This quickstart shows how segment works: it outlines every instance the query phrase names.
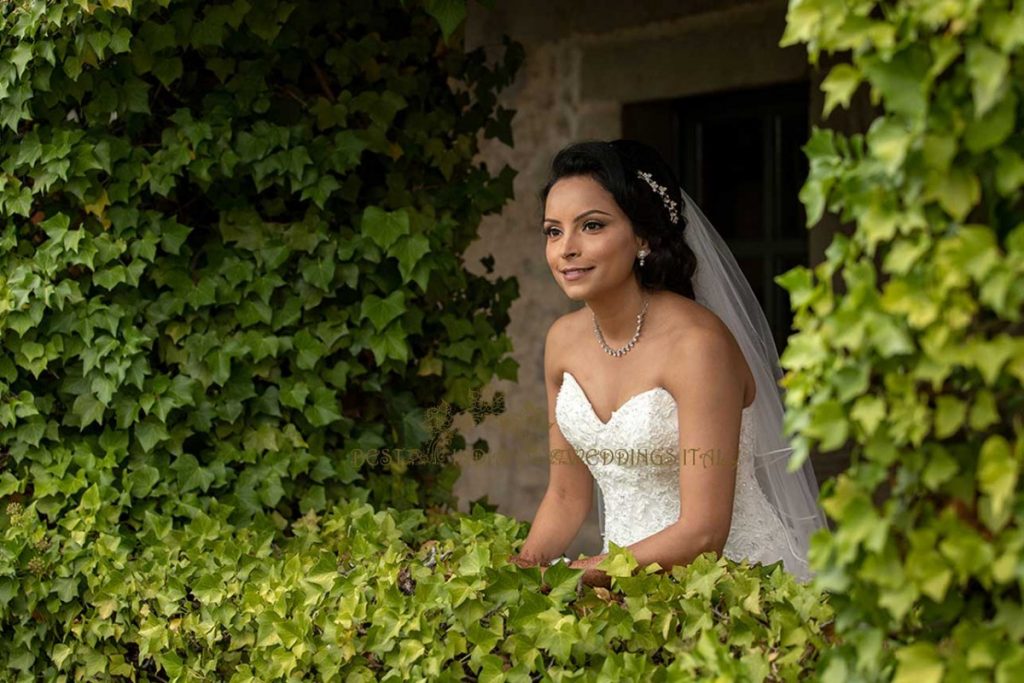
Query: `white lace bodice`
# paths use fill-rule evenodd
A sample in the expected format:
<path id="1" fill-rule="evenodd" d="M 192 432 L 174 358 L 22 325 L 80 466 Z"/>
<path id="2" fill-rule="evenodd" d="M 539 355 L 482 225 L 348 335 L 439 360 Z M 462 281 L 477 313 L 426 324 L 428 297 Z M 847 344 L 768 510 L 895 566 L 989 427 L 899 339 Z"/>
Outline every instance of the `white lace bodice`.
<path id="1" fill-rule="evenodd" d="M 556 420 L 564 436 L 591 471 L 601 490 L 604 501 L 605 526 L 602 552 L 607 552 L 609 539 L 621 546 L 631 545 L 675 522 L 679 516 L 679 476 L 680 458 L 689 456 L 680 455 L 676 401 L 666 388 L 657 387 L 633 396 L 613 412 L 607 422 L 601 422 L 585 393 L 572 374 L 564 371 L 562 385 L 556 397 Z M 752 457 L 755 444 L 745 408 L 741 422 L 738 463 L 731 527 L 723 554 L 736 562 L 742 559 L 769 564 L 781 558 L 780 543 L 786 543 L 784 529 L 776 511 L 766 499 L 754 475 Z"/>

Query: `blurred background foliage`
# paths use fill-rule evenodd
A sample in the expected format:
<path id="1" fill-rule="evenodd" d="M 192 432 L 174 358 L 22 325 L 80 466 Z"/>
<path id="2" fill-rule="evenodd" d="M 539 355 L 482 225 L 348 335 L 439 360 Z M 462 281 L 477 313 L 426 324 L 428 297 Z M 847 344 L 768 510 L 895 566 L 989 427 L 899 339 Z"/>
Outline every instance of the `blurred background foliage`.
<path id="1" fill-rule="evenodd" d="M 839 234 L 815 269 L 795 268 L 777 279 L 791 294 L 798 328 L 781 360 L 787 371 L 787 426 L 803 454 L 814 444 L 824 452 L 853 443 L 852 467 L 822 486 L 822 504 L 837 523 L 836 531 L 813 539 L 812 562 L 836 612 L 837 645 L 822 654 L 821 675 L 827 681 L 882 680 L 922 683 L 944 680 L 1019 680 L 1024 677 L 1024 505 L 1020 475 L 1024 452 L 1024 194 L 1024 59 L 1024 3 L 1005 0 L 953 2 L 791 0 L 783 45 L 805 43 L 812 65 L 825 53 L 839 58 L 823 82 L 825 116 L 863 87 L 882 112 L 864 135 L 847 135 L 816 129 L 806 147 L 812 172 L 800 195 L 812 225 L 828 210 L 856 227 L 850 236 Z"/>

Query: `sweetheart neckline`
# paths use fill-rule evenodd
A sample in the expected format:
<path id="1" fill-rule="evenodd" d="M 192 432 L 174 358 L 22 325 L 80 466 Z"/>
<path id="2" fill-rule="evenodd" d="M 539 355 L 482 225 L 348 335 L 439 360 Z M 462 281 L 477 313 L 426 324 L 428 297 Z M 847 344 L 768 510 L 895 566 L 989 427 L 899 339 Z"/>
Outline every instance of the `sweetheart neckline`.
<path id="1" fill-rule="evenodd" d="M 668 389 L 662 386 L 658 386 L 645 390 L 630 397 L 618 407 L 612 411 L 607 421 L 602 420 L 597 413 L 587 393 L 583 388 L 575 377 L 568 371 L 563 371 L 563 388 L 566 375 L 572 379 L 574 383 L 579 390 L 587 404 L 593 417 L 604 427 L 610 425 L 616 416 L 635 400 L 641 397 L 658 391 L 662 391 L 670 397 L 675 403 L 674 397 Z M 557 393 L 561 394 L 562 386 Z"/>

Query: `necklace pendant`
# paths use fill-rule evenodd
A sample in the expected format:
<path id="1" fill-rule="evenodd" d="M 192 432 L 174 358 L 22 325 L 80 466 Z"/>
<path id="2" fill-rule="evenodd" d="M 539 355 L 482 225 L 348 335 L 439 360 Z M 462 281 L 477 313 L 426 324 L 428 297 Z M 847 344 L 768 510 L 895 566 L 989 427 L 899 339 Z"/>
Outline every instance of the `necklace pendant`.
<path id="1" fill-rule="evenodd" d="M 641 311 L 637 316 L 637 327 L 633 336 L 625 346 L 619 349 L 613 349 L 609 347 L 605 341 L 595 315 L 592 311 L 595 335 L 605 352 L 614 357 L 621 357 L 633 347 L 640 336 L 643 321 L 649 302 L 649 298 L 645 298 Z"/>

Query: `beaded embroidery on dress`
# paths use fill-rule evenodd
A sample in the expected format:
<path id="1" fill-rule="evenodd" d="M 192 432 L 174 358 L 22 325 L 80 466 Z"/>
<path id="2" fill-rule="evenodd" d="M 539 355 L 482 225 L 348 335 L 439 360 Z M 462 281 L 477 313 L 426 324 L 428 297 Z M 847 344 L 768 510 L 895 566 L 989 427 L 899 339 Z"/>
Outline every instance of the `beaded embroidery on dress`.
<path id="1" fill-rule="evenodd" d="M 602 553 L 607 552 L 609 540 L 625 547 L 655 533 L 676 521 L 679 515 L 679 470 L 680 464 L 677 405 L 671 393 L 663 387 L 656 387 L 633 396 L 613 412 L 607 422 L 602 422 L 595 412 L 589 399 L 572 374 L 566 371 L 556 398 L 556 420 L 565 438 L 588 467 L 600 487 L 605 503 L 605 525 Z M 751 459 L 755 446 L 752 430 L 744 408 L 741 424 L 737 473 L 731 527 L 723 554 L 736 562 L 746 558 L 751 563 L 771 564 L 781 559 L 787 550 L 786 534 L 778 513 L 765 497 L 754 475 Z"/>

